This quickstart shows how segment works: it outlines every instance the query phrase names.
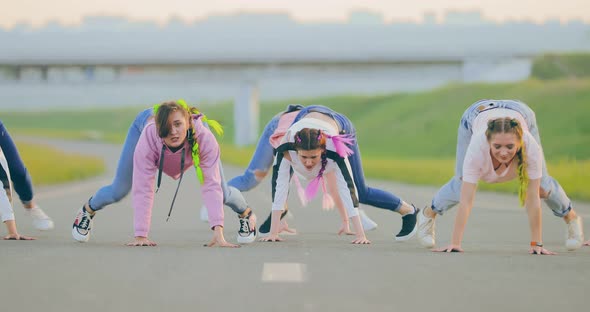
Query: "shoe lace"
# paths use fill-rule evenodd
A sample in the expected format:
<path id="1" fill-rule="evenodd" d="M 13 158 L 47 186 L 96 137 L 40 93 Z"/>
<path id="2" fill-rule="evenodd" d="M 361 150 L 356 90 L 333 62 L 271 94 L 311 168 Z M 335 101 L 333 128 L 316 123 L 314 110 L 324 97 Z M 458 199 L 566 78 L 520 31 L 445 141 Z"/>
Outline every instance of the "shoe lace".
<path id="1" fill-rule="evenodd" d="M 250 231 L 249 221 L 246 216 L 246 218 L 241 218 L 239 219 L 240 223 L 240 232 L 245 233 L 249 233 Z"/>
<path id="2" fill-rule="evenodd" d="M 88 212 L 83 212 L 82 217 L 78 225 L 79 228 L 86 229 L 89 227 L 90 217 Z"/>

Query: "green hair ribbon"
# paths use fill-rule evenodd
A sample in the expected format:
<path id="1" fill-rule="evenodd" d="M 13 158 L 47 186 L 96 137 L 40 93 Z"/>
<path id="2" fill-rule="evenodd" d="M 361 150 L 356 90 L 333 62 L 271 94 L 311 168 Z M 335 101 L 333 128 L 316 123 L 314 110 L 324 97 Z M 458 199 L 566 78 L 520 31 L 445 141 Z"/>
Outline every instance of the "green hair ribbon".
<path id="1" fill-rule="evenodd" d="M 200 112 L 195 108 L 190 108 L 184 99 L 180 99 L 175 102 L 182 107 L 191 114 L 201 115 L 202 121 L 206 123 L 218 136 L 222 136 L 224 132 L 223 128 L 219 122 L 215 120 L 209 119 L 204 114 Z M 194 134 L 192 128 L 189 134 L 189 141 L 191 144 L 191 152 L 197 176 L 201 184 L 205 183 L 204 182 L 204 178 L 201 167 L 200 169 L 199 144 L 195 141 L 193 136 Z M 160 103 L 153 106 L 153 112 L 155 116 L 160 108 Z"/>

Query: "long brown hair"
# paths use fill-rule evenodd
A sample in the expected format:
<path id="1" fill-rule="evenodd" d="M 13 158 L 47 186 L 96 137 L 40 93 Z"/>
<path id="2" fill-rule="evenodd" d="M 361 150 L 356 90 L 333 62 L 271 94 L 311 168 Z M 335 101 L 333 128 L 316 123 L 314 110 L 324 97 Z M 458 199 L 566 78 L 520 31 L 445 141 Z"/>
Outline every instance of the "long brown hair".
<path id="1" fill-rule="evenodd" d="M 155 122 L 157 130 L 158 135 L 161 139 L 167 137 L 171 129 L 171 125 L 168 124 L 169 117 L 173 112 L 180 111 L 185 119 L 187 123 L 188 129 L 193 129 L 193 125 L 190 121 L 190 114 L 188 110 L 175 101 L 168 101 L 159 105 L 157 110 L 155 114 Z"/>
<path id="2" fill-rule="evenodd" d="M 520 147 L 516 154 L 518 161 L 517 171 L 519 180 L 519 192 L 518 190 L 520 204 L 524 205 L 526 198 L 526 194 L 529 180 L 527 170 L 527 163 L 525 147 L 523 140 L 523 129 L 519 121 L 516 119 L 507 117 L 503 118 L 499 118 L 488 121 L 486 135 L 488 142 L 490 142 L 493 134 L 502 133 L 511 133 L 515 134 L 520 143 Z"/>
<path id="3" fill-rule="evenodd" d="M 324 207 L 333 205 L 333 199 L 326 199 L 329 197 L 325 189 L 326 189 L 325 182 L 323 178 L 323 174 L 326 168 L 327 164 L 326 141 L 326 136 L 318 129 L 304 128 L 296 133 L 294 139 L 294 147 L 296 151 L 303 150 L 310 151 L 308 150 L 322 149 L 321 158 L 321 167 L 317 175 L 308 185 L 305 191 L 305 195 L 308 200 L 314 197 L 320 185 L 320 183 L 324 190 L 324 198 L 329 202 L 331 200 L 332 204 L 324 204 Z"/>

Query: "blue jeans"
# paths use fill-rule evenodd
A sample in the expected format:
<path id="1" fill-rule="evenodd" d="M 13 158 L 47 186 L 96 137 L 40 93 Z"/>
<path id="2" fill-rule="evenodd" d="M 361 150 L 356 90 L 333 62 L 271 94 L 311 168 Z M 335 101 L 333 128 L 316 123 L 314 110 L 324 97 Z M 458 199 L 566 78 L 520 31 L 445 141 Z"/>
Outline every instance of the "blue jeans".
<path id="1" fill-rule="evenodd" d="M 353 179 L 357 189 L 360 203 L 376 207 L 393 211 L 398 211 L 401 206 L 401 199 L 393 194 L 389 192 L 379 189 L 370 187 L 366 184 L 362 164 L 360 151 L 357 140 L 351 148 L 355 153 L 348 158 L 352 171 Z M 345 116 L 327 107 L 319 105 L 313 105 L 302 109 L 294 120 L 295 123 L 311 112 L 318 112 L 329 116 L 334 119 L 339 126 L 339 130 L 341 134 L 349 134 L 356 137 L 356 130 L 350 120 Z"/>
<path id="2" fill-rule="evenodd" d="M 29 202 L 33 199 L 33 189 L 30 175 L 19 154 L 17 148 L 7 130 L 0 120 L 0 147 L 5 155 L 14 189 L 19 196 L 20 200 L 25 204 Z M 4 184 L 4 188 L 9 188 L 8 178 L 7 173 L 0 169 L 0 181 Z"/>
<path id="3" fill-rule="evenodd" d="M 257 144 L 256 149 L 245 172 L 241 175 L 235 177 L 228 181 L 228 185 L 237 189 L 242 192 L 251 190 L 258 185 L 261 181 L 256 178 L 255 172 L 258 171 L 266 173 L 269 171 L 272 166 L 274 158 L 274 150 L 269 140 L 277 128 L 281 117 L 284 113 L 302 109 L 304 107 L 300 105 L 289 105 L 285 111 L 276 115 L 267 123 Z"/>
<path id="4" fill-rule="evenodd" d="M 90 198 L 89 203 L 92 210 L 97 211 L 102 209 L 108 205 L 119 201 L 125 197 L 130 191 L 132 186 L 133 162 L 133 155 L 138 141 L 142 131 L 153 113 L 153 109 L 149 108 L 139 113 L 132 124 L 129 129 L 117 167 L 115 176 L 111 184 L 101 188 Z M 224 203 L 237 213 L 242 214 L 248 207 L 247 203 L 240 192 L 236 189 L 228 186 L 225 180 L 222 167 L 220 162 L 221 184 L 224 196 Z"/>
<path id="5" fill-rule="evenodd" d="M 266 125 L 260 138 L 257 144 L 256 149 L 245 172 L 241 175 L 235 177 L 228 181 L 228 185 L 237 189 L 243 192 L 251 190 L 258 185 L 261 181 L 256 178 L 255 172 L 259 171 L 267 173 L 272 165 L 274 157 L 273 152 L 273 148 L 268 140 L 277 128 L 281 113 L 272 118 L 270 122 Z"/>
<path id="6" fill-rule="evenodd" d="M 459 125 L 457 142 L 455 176 L 440 189 L 433 198 L 431 208 L 437 213 L 442 214 L 447 210 L 459 203 L 462 180 L 461 181 L 464 160 L 473 132 L 472 126 L 475 119 L 480 112 L 496 108 L 504 108 L 516 111 L 522 115 L 527 124 L 529 131 L 541 147 L 541 142 L 537 125 L 535 114 L 526 104 L 515 100 L 481 100 L 471 105 L 463 114 Z M 549 195 L 544 200 L 553 212 L 555 216 L 562 217 L 566 215 L 571 209 L 571 202 L 560 184 L 552 177 L 548 173 L 545 160 L 543 158 L 541 185 L 541 189 Z"/>

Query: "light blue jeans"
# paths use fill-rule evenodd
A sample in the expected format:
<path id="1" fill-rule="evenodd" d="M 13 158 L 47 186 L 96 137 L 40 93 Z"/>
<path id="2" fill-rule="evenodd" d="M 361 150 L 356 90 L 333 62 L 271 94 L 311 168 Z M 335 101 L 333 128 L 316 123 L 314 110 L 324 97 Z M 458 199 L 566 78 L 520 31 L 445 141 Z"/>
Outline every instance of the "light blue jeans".
<path id="1" fill-rule="evenodd" d="M 273 148 L 268 140 L 277 128 L 282 113 L 272 118 L 270 122 L 266 125 L 258 142 L 254 153 L 247 168 L 243 174 L 235 177 L 228 181 L 228 185 L 235 188 L 240 191 L 244 192 L 252 189 L 258 185 L 261 181 L 257 180 L 255 173 L 257 171 L 268 173 L 270 168 L 272 165 L 274 157 Z"/>
<path id="2" fill-rule="evenodd" d="M 130 191 L 132 186 L 133 164 L 133 155 L 138 141 L 142 131 L 154 111 L 150 108 L 139 113 L 132 124 L 129 129 L 117 167 L 115 176 L 111 184 L 101 188 L 90 198 L 89 203 L 92 210 L 97 211 L 102 209 L 108 205 L 119 201 L 125 197 Z M 224 196 L 224 204 L 228 206 L 236 213 L 241 214 L 249 207 L 247 203 L 239 190 L 228 186 L 225 180 L 221 163 L 219 167 L 221 178 L 221 184 Z"/>
<path id="3" fill-rule="evenodd" d="M 273 118 L 265 127 L 257 145 L 256 150 L 245 173 L 230 180 L 228 184 L 242 191 L 247 191 L 257 186 L 260 182 L 254 177 L 254 171 L 257 170 L 268 172 L 272 165 L 274 158 L 273 149 L 269 142 L 269 138 L 273 134 L 277 127 L 280 116 L 284 113 L 280 113 Z M 359 202 L 376 207 L 394 211 L 398 211 L 401 205 L 401 199 L 391 193 L 378 189 L 366 186 L 359 148 L 356 142 L 351 148 L 354 154 L 348 158 L 353 172 L 353 178 L 358 192 Z M 312 105 L 307 107 L 297 107 L 301 110 L 293 122 L 298 121 L 310 112 L 318 112 L 323 113 L 333 118 L 339 126 L 341 133 L 346 133 L 356 136 L 356 131 L 350 120 L 345 116 L 334 111 L 327 107 L 319 105 Z"/>
<path id="4" fill-rule="evenodd" d="M 516 111 L 522 115 L 528 126 L 529 131 L 541 147 L 541 142 L 534 112 L 524 103 L 514 100 L 481 100 L 471 105 L 463 114 L 459 125 L 457 142 L 455 176 L 440 189 L 433 198 L 431 208 L 437 213 L 442 215 L 447 210 L 459 203 L 462 180 L 461 181 L 464 160 L 472 135 L 472 126 L 475 119 L 480 112 L 497 108 L 504 108 Z M 543 159 L 541 185 L 542 190 L 549 194 L 544 200 L 549 207 L 553 212 L 555 216 L 562 217 L 566 215 L 571 209 L 571 202 L 560 184 L 552 177 L 548 173 L 545 159 Z"/>
<path id="5" fill-rule="evenodd" d="M 285 113 L 300 110 L 304 108 L 302 105 L 288 105 L 286 110 L 276 115 L 267 123 L 257 144 L 256 149 L 245 172 L 241 175 L 235 177 L 228 181 L 228 185 L 235 188 L 240 191 L 244 192 L 252 189 L 258 185 L 261 181 L 257 180 L 255 175 L 255 171 L 259 171 L 268 173 L 273 164 L 274 156 L 274 150 L 269 140 L 277 128 L 281 117 Z"/>

